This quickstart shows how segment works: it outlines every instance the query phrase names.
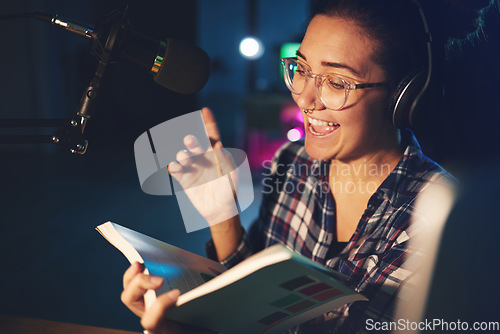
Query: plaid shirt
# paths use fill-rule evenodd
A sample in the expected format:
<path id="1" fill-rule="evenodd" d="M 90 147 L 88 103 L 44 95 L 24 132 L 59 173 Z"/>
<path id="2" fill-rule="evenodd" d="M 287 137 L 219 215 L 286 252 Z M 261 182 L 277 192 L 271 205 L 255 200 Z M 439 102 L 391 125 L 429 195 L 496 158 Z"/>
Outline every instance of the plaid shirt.
<path id="1" fill-rule="evenodd" d="M 406 149 L 398 164 L 371 197 L 354 233 L 344 249 L 333 258 L 328 258 L 327 254 L 331 244 L 336 242 L 336 227 L 335 202 L 328 184 L 329 162 L 312 160 L 306 153 L 302 143 L 287 143 L 277 151 L 262 182 L 264 194 L 259 216 L 252 226 L 248 234 L 244 234 L 236 251 L 221 262 L 230 268 L 255 252 L 274 244 L 279 243 L 327 267 L 345 274 L 354 288 L 369 298 L 370 303 L 360 302 L 349 304 L 290 330 L 290 332 L 362 332 L 366 319 L 389 320 L 394 304 L 393 298 L 399 285 L 410 273 L 404 266 L 405 259 L 409 254 L 408 242 L 410 238 L 408 229 L 412 216 L 414 200 L 425 184 L 436 179 L 452 177 L 441 167 L 423 155 L 416 139 L 408 129 L 402 133 Z"/>

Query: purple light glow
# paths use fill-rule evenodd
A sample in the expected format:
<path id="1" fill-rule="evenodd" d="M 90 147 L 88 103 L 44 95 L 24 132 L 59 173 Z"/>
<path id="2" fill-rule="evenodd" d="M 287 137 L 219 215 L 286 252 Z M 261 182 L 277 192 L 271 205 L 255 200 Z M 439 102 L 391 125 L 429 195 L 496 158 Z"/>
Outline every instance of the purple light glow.
<path id="1" fill-rule="evenodd" d="M 296 120 L 303 124 L 304 123 L 304 119 L 303 118 L 301 109 L 297 106 L 296 108 L 296 112 L 295 116 Z"/>
<path id="2" fill-rule="evenodd" d="M 297 127 L 288 131 L 287 136 L 288 139 L 293 142 L 300 140 L 303 136 L 304 134 L 302 129 Z"/>
<path id="3" fill-rule="evenodd" d="M 285 123 L 296 122 L 303 123 L 303 119 L 301 110 L 300 109 L 297 105 L 293 104 L 288 104 L 282 108 L 280 115 L 281 120 Z"/>

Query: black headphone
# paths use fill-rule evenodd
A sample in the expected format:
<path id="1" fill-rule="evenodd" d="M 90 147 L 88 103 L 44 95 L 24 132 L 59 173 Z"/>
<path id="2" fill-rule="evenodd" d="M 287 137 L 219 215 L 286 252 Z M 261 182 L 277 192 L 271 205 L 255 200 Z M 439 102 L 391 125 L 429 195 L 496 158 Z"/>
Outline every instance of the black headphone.
<path id="1" fill-rule="evenodd" d="M 426 36 L 427 52 L 428 56 L 427 71 L 423 70 L 416 71 L 408 75 L 400 82 L 395 91 L 389 106 L 389 112 L 392 112 L 392 117 L 393 123 L 396 128 L 404 128 L 412 126 L 414 112 L 417 108 L 418 104 L 428 87 L 431 79 L 432 71 L 432 53 L 431 44 L 432 40 L 425 15 L 421 6 L 418 0 L 412 0 L 417 7 L 422 21 Z"/>

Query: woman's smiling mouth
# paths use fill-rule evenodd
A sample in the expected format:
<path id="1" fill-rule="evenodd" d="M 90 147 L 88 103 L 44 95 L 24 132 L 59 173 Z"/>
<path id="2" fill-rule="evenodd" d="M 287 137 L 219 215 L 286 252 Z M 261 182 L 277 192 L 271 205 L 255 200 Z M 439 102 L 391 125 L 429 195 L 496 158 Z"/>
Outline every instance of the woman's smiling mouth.
<path id="1" fill-rule="evenodd" d="M 324 137 L 333 133 L 340 125 L 337 123 L 321 120 L 313 118 L 309 116 L 306 117 L 308 123 L 306 127 L 313 136 L 318 137 Z"/>

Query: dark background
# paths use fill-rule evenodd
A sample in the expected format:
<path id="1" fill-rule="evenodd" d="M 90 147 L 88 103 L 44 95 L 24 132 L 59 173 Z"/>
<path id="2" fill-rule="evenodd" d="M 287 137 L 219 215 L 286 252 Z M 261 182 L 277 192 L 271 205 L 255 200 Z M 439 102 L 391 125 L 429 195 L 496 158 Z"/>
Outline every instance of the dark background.
<path id="1" fill-rule="evenodd" d="M 212 61 L 212 75 L 204 89 L 196 95 L 184 96 L 169 91 L 155 84 L 147 72 L 137 67 L 120 62 L 109 67 L 102 86 L 98 107 L 88 126 L 89 151 L 85 156 L 70 155 L 55 145 L 0 145 L 0 225 L 0 250 L 3 256 L 0 274 L 0 313 L 126 329 L 140 329 L 138 319 L 120 303 L 121 277 L 128 265 L 125 259 L 94 230 L 97 225 L 110 220 L 197 253 L 204 254 L 204 243 L 209 237 L 208 230 L 186 234 L 175 198 L 148 196 L 141 191 L 135 168 L 133 144 L 137 137 L 151 127 L 176 116 L 208 106 L 215 110 L 225 146 L 243 148 L 248 152 L 258 183 L 259 161 L 273 152 L 269 149 L 282 143 L 290 126 L 280 121 L 280 109 L 291 100 L 279 74 L 279 46 L 285 42 L 299 42 L 305 30 L 309 5 L 306 0 L 282 1 L 185 0 L 181 1 L 129 1 L 129 17 L 137 31 L 160 40 L 171 36 L 196 43 L 208 52 Z M 416 132 L 425 152 L 459 177 L 465 178 L 498 159 L 499 89 L 500 22 L 497 10 L 487 16 L 486 38 L 466 46 L 461 55 L 441 71 L 447 84 L 446 99 L 438 109 L 422 114 Z M 0 118 L 72 118 L 83 90 L 92 78 L 97 63 L 89 54 L 89 44 L 85 39 L 34 20 L 0 21 Z M 99 22 L 112 10 L 125 8 L 125 1 L 97 1 L 27 0 L 0 3 L 0 14 L 36 11 L 55 13 L 92 24 Z M 239 40 L 251 33 L 257 35 L 266 47 L 263 58 L 252 62 L 243 59 L 238 52 Z M 244 214 L 247 226 L 256 210 L 256 204 Z M 24 133 L 52 133 L 49 131 L 16 129 Z M 0 129 L 0 134 L 13 134 L 13 130 Z"/>

